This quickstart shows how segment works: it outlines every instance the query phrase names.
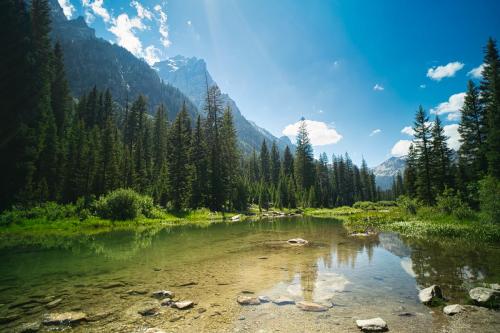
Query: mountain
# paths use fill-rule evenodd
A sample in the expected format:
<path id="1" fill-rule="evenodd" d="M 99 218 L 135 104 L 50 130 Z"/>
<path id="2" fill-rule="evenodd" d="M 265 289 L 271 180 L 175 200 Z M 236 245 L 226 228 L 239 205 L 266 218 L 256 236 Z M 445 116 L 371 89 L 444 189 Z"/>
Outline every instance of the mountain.
<path id="1" fill-rule="evenodd" d="M 390 189 L 392 185 L 393 179 L 399 171 L 403 174 L 406 164 L 405 157 L 391 157 L 377 166 L 372 169 L 372 170 L 376 177 L 376 182 L 377 186 L 383 190 Z"/>
<path id="2" fill-rule="evenodd" d="M 99 90 L 109 88 L 116 101 L 123 105 L 127 99 L 132 102 L 139 94 L 145 95 L 148 100 L 150 112 L 154 113 L 157 105 L 164 103 L 168 111 L 169 118 L 173 119 L 185 100 L 188 111 L 191 116 L 197 115 L 197 108 L 179 89 L 167 84 L 162 83 L 156 72 L 144 61 L 137 58 L 125 49 L 95 36 L 95 31 L 87 25 L 83 18 L 79 17 L 73 20 L 67 20 L 57 0 L 49 0 L 51 8 L 52 34 L 52 39 L 60 42 L 63 50 L 66 73 L 72 93 L 76 98 L 96 86 Z"/>
<path id="3" fill-rule="evenodd" d="M 202 113 L 207 84 L 211 85 L 216 83 L 208 71 L 207 66 L 204 60 L 193 57 L 188 58 L 180 55 L 176 56 L 154 64 L 153 67 L 157 72 L 161 79 L 177 88 L 187 96 L 198 108 Z M 253 149 L 260 150 L 261 144 L 264 138 L 269 144 L 275 140 L 279 148 L 282 152 L 288 144 L 292 150 L 293 146 L 290 140 L 286 137 L 277 138 L 266 130 L 258 126 L 244 117 L 236 103 L 228 94 L 222 94 L 222 98 L 225 105 L 229 105 L 232 109 L 236 128 L 239 137 L 242 150 L 249 154 Z"/>

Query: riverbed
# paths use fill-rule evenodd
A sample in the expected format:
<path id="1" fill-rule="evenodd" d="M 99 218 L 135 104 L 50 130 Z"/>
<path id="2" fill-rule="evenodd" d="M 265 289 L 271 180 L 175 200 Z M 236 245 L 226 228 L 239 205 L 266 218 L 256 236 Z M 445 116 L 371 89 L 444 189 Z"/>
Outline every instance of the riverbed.
<path id="1" fill-rule="evenodd" d="M 39 325 L 39 331 L 46 332 L 62 327 L 40 324 L 49 314 L 71 312 L 85 314 L 85 319 L 62 328 L 74 332 L 145 332 L 153 327 L 170 332 L 359 332 L 354 320 L 376 317 L 382 317 L 393 332 L 496 332 L 500 331 L 500 316 L 498 311 L 482 309 L 453 317 L 444 316 L 441 307 L 430 308 L 419 302 L 418 291 L 433 284 L 441 285 L 447 304 L 468 304 L 468 289 L 484 284 L 500 282 L 500 245 L 470 243 L 462 240 L 406 239 L 391 232 L 368 236 L 350 236 L 339 220 L 298 217 L 234 223 L 219 223 L 204 227 L 151 228 L 58 238 L 48 236 L 16 242 L 17 246 L 2 246 L 0 250 L 0 323 L 0 332 L 17 332 L 23 324 Z M 173 301 L 193 301 L 193 306 L 183 310 L 160 305 L 161 301 L 151 296 L 157 290 L 167 290 L 174 293 Z M 292 303 L 305 300 L 328 307 L 324 312 L 305 312 Z M 254 305 L 242 306 L 235 301 L 241 295 L 253 297 L 264 296 L 272 301 Z M 289 245 L 287 239 L 302 238 L 309 242 L 303 246 Z M 288 298 L 292 304 L 278 305 L 271 300 Z M 139 314 L 146 307 L 156 308 L 150 315 Z"/>

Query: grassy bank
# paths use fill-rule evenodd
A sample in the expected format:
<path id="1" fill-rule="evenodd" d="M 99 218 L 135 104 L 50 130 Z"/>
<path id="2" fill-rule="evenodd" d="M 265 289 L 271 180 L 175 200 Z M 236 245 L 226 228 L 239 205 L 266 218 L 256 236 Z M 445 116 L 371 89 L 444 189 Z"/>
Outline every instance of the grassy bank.
<path id="1" fill-rule="evenodd" d="M 482 222 L 478 213 L 470 213 L 468 217 L 464 218 L 459 218 L 452 215 L 440 212 L 438 209 L 430 207 L 423 207 L 419 208 L 412 214 L 408 213 L 403 208 L 396 206 L 376 206 L 369 209 L 365 209 L 349 207 L 340 207 L 332 209 L 306 209 L 304 215 L 322 218 L 336 218 L 342 220 L 346 228 L 353 233 L 372 231 L 390 231 L 397 232 L 404 236 L 420 238 L 432 237 L 451 238 L 461 238 L 489 242 L 500 242 L 500 225 L 492 223 Z"/>

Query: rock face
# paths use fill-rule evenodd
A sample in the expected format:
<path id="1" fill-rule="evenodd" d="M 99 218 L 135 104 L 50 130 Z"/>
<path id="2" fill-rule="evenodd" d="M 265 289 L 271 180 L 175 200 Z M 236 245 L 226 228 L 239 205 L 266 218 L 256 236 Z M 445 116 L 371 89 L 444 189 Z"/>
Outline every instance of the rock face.
<path id="1" fill-rule="evenodd" d="M 500 291 L 488 288 L 478 287 L 469 291 L 469 294 L 470 298 L 480 305 L 486 305 L 486 304 L 500 301 Z"/>
<path id="2" fill-rule="evenodd" d="M 282 296 L 274 300 L 273 301 L 274 304 L 282 306 L 283 305 L 291 305 L 295 304 L 295 301 L 292 299 L 285 297 Z"/>
<path id="3" fill-rule="evenodd" d="M 458 304 L 452 304 L 454 305 L 449 305 L 444 307 L 443 310 L 444 313 L 448 315 L 454 315 L 459 313 L 465 310 L 466 309 L 462 306 Z"/>
<path id="4" fill-rule="evenodd" d="M 171 291 L 163 290 L 160 290 L 153 292 L 152 296 L 153 298 L 162 299 L 169 298 L 173 298 L 175 294 Z"/>
<path id="5" fill-rule="evenodd" d="M 308 244 L 308 241 L 301 238 L 295 238 L 287 240 L 287 243 L 291 245 L 302 246 Z"/>
<path id="6" fill-rule="evenodd" d="M 65 325 L 74 324 L 86 320 L 87 316 L 84 312 L 66 312 L 64 313 L 53 313 L 45 315 L 43 322 L 44 325 Z"/>
<path id="7" fill-rule="evenodd" d="M 326 311 L 329 309 L 327 307 L 316 303 L 305 301 L 301 301 L 296 304 L 298 308 L 304 311 L 315 312 L 321 312 Z"/>
<path id="8" fill-rule="evenodd" d="M 377 332 L 386 331 L 388 328 L 386 323 L 382 318 L 376 317 L 378 318 L 374 318 L 363 320 L 356 320 L 356 324 L 362 331 Z"/>
<path id="9" fill-rule="evenodd" d="M 179 309 L 186 309 L 191 308 L 194 304 L 194 302 L 192 301 L 186 300 L 188 301 L 182 301 L 176 302 L 172 304 L 172 307 Z"/>
<path id="10" fill-rule="evenodd" d="M 259 299 L 259 298 L 251 296 L 238 296 L 237 301 L 240 305 L 258 305 L 261 303 Z"/>
<path id="11" fill-rule="evenodd" d="M 421 302 L 425 304 L 429 304 L 437 300 L 442 300 L 443 296 L 442 291 L 440 287 L 436 285 L 433 285 L 429 287 L 424 289 L 422 289 L 419 293 L 419 299 Z"/>

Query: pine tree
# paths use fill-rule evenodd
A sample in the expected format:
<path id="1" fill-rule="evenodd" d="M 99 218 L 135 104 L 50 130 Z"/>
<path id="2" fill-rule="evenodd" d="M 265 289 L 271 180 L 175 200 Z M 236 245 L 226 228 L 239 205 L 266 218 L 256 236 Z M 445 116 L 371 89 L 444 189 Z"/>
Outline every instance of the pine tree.
<path id="1" fill-rule="evenodd" d="M 275 141 L 274 140 L 271 149 L 270 160 L 270 164 L 271 182 L 274 186 L 277 186 L 279 181 L 281 165 L 280 154 L 277 146 Z"/>
<path id="2" fill-rule="evenodd" d="M 480 103 L 478 90 L 472 81 L 468 81 L 467 92 L 464 101 L 464 105 L 461 110 L 461 118 L 458 130 L 461 144 L 459 151 L 459 162 L 463 167 L 466 182 L 473 181 L 477 181 L 480 177 L 480 175 L 485 173 L 487 169 L 487 164 L 485 152 L 486 131 L 484 109 Z"/>
<path id="3" fill-rule="evenodd" d="M 294 162 L 294 174 L 298 190 L 305 193 L 312 186 L 314 182 L 314 175 L 313 150 L 308 135 L 305 119 L 302 117 L 298 132 L 296 142 L 297 147 Z"/>
<path id="4" fill-rule="evenodd" d="M 447 141 L 448 137 L 445 136 L 443 127 L 439 116 L 436 116 L 434 123 L 431 130 L 432 139 L 431 146 L 431 159 L 432 173 L 431 173 L 434 189 L 434 193 L 442 194 L 446 187 L 450 187 L 452 184 L 451 161 L 451 151 L 447 145 Z"/>
<path id="5" fill-rule="evenodd" d="M 260 153 L 260 173 L 261 179 L 264 183 L 265 184 L 269 184 L 271 179 L 270 158 L 269 153 L 265 139 L 262 142 Z"/>
<path id="6" fill-rule="evenodd" d="M 284 152 L 283 161 L 283 167 L 284 175 L 288 177 L 293 177 L 294 167 L 294 158 L 292 154 L 288 145 L 287 145 Z"/>
<path id="7" fill-rule="evenodd" d="M 191 179 L 190 200 L 190 207 L 195 208 L 203 207 L 206 203 L 206 199 L 208 175 L 207 173 L 208 163 L 206 156 L 208 148 L 207 148 L 203 132 L 201 117 L 198 115 L 196 122 L 195 128 L 193 132 L 193 137 L 191 141 L 190 160 L 192 164 L 191 174 L 190 181 Z"/>
<path id="8" fill-rule="evenodd" d="M 233 209 L 238 199 L 237 186 L 239 182 L 240 169 L 239 162 L 239 151 L 237 145 L 237 134 L 235 128 L 231 109 L 228 105 L 224 112 L 221 125 L 221 151 L 223 176 L 225 189 L 224 192 L 228 200 L 228 208 Z"/>
<path id="9" fill-rule="evenodd" d="M 167 178 L 168 176 L 167 160 L 168 142 L 168 130 L 167 111 L 162 103 L 157 109 L 154 121 L 153 142 L 153 164 L 154 182 L 153 195 L 155 202 L 156 202 L 164 206 L 167 204 L 168 188 Z"/>
<path id="10" fill-rule="evenodd" d="M 64 67 L 62 50 L 59 42 L 56 42 L 54 49 L 54 66 L 51 90 L 51 98 L 52 108 L 55 118 L 58 133 L 60 137 L 63 135 L 62 131 L 66 123 L 66 119 L 69 115 L 71 104 L 71 99 L 68 82 L 67 83 Z"/>
<path id="11" fill-rule="evenodd" d="M 416 114 L 413 129 L 415 133 L 414 137 L 415 137 L 414 141 L 417 158 L 416 192 L 419 199 L 428 204 L 432 204 L 434 201 L 434 194 L 432 190 L 432 171 L 431 148 L 431 126 L 429 123 L 429 119 L 421 105 Z"/>
<path id="12" fill-rule="evenodd" d="M 189 162 L 189 155 L 191 135 L 191 128 L 190 121 L 185 104 L 183 106 L 172 125 L 168 137 L 169 148 L 168 153 L 168 171 L 169 195 L 173 209 L 178 211 L 187 206 L 187 201 L 189 197 L 189 177 L 191 173 Z"/>
<path id="13" fill-rule="evenodd" d="M 417 166 L 417 158 L 415 149 L 413 143 L 411 143 L 409 149 L 408 154 L 406 158 L 406 166 L 404 172 L 404 186 L 406 194 L 411 197 L 415 197 L 416 193 L 416 188 Z"/>
<path id="14" fill-rule="evenodd" d="M 488 162 L 488 170 L 489 174 L 500 179 L 500 59 L 495 41 L 490 38 L 486 47 L 484 61 L 484 66 L 482 74 L 483 78 L 480 85 L 480 98 L 484 108 L 487 132 L 487 146 L 486 155 Z"/>

